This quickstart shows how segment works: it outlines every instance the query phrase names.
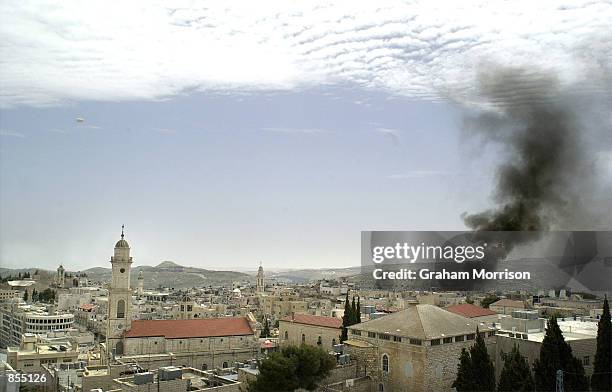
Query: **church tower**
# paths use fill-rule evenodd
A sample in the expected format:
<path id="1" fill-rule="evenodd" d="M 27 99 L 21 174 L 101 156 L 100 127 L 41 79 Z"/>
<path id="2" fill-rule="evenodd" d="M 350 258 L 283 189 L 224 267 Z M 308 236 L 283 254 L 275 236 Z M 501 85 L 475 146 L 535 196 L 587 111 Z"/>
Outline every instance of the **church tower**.
<path id="1" fill-rule="evenodd" d="M 257 275 L 256 286 L 256 294 L 263 294 L 265 290 L 264 275 L 263 267 L 262 266 L 260 261 L 260 264 Z"/>
<path id="2" fill-rule="evenodd" d="M 56 286 L 60 288 L 64 288 L 65 284 L 65 270 L 62 264 L 61 263 L 57 270 L 57 273 L 55 278 L 55 282 Z"/>
<path id="3" fill-rule="evenodd" d="M 143 271 L 139 271 L 137 281 L 138 285 L 137 288 L 137 292 L 138 296 L 142 296 L 144 293 L 144 278 L 142 272 Z"/>
<path id="4" fill-rule="evenodd" d="M 124 238 L 124 227 L 122 226 L 121 238 L 116 244 L 114 250 L 114 255 L 110 260 L 112 268 L 112 279 L 110 285 L 108 297 L 107 324 L 106 342 L 107 352 L 120 355 L 124 354 L 123 337 L 124 332 L 130 329 L 131 323 L 131 305 L 132 299 L 130 285 L 130 272 L 132 261 L 129 244 Z"/>

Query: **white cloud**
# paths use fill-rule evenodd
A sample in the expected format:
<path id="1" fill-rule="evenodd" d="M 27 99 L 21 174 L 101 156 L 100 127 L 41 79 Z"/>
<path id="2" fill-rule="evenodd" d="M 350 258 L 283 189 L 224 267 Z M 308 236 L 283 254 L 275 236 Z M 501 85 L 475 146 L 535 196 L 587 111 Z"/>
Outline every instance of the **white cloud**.
<path id="1" fill-rule="evenodd" d="M 612 5 L 607 1 L 467 1 L 463 2 L 401 1 L 328 3 L 312 1 L 295 3 L 282 0 L 266 2 L 235 2 L 230 9 L 222 2 L 125 2 L 113 5 L 106 2 L 46 2 L 3 1 L 0 6 L 0 106 L 51 105 L 80 100 L 157 100 L 194 90 L 235 91 L 284 90 L 322 84 L 353 83 L 366 88 L 382 89 L 396 94 L 437 100 L 450 95 L 455 99 L 471 100 L 478 66 L 485 62 L 517 66 L 536 66 L 558 74 L 563 82 L 588 81 L 586 70 L 591 71 L 612 58 L 612 44 L 605 38 L 611 36 Z M 594 80 L 583 87 L 595 90 L 603 88 Z"/>
<path id="2" fill-rule="evenodd" d="M 304 128 L 284 127 L 269 127 L 261 129 L 264 131 L 292 134 L 316 134 L 326 132 L 324 129 L 314 128 Z"/>
<path id="3" fill-rule="evenodd" d="M 24 138 L 25 136 L 23 133 L 15 131 L 4 129 L 0 129 L 0 136 L 13 137 Z"/>

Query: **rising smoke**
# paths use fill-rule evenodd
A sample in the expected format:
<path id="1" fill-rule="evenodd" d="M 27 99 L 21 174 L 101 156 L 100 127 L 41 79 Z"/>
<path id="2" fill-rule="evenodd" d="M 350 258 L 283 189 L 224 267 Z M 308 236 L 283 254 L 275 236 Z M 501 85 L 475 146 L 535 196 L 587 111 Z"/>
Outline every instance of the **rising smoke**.
<path id="1" fill-rule="evenodd" d="M 588 167 L 588 160 L 576 110 L 570 100 L 565 99 L 564 91 L 555 77 L 523 69 L 498 69 L 484 72 L 479 76 L 480 92 L 490 105 L 489 109 L 485 114 L 469 117 L 465 123 L 468 132 L 482 136 L 489 142 L 497 142 L 502 148 L 501 162 L 497 169 L 497 183 L 494 193 L 497 208 L 473 214 L 463 214 L 464 223 L 476 231 L 525 231 L 548 230 L 565 224 L 567 217 L 576 215 L 581 192 L 589 192 L 584 187 L 582 179 Z"/>

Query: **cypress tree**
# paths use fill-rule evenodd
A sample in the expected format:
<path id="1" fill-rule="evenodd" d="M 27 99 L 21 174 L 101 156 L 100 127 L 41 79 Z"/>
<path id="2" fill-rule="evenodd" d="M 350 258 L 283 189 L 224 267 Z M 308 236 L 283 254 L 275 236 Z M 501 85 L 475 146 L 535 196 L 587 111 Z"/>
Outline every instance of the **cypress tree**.
<path id="1" fill-rule="evenodd" d="M 358 311 L 357 311 L 355 298 L 353 295 L 352 299 L 351 310 L 351 319 L 350 317 L 351 324 L 349 325 L 353 325 L 357 323 Z"/>
<path id="2" fill-rule="evenodd" d="M 270 337 L 271 333 L 270 335 L 269 320 L 266 318 L 264 318 L 263 321 L 264 326 L 260 335 L 262 338 Z"/>
<path id="3" fill-rule="evenodd" d="M 470 349 L 470 353 L 473 378 L 475 382 L 475 391 L 495 391 L 495 379 L 494 366 L 489 355 L 482 335 L 477 328 L 476 333 L 476 342 Z"/>
<path id="4" fill-rule="evenodd" d="M 607 295 L 604 300 L 603 308 L 603 312 L 598 324 L 597 343 L 597 347 L 594 364 L 593 374 L 591 380 L 591 387 L 593 391 L 612 391 L 612 328 L 611 317 Z"/>
<path id="5" fill-rule="evenodd" d="M 504 366 L 502 370 L 498 387 L 498 392 L 523 392 L 534 391 L 535 385 L 528 362 L 520 353 L 517 346 L 515 345 L 510 353 L 506 355 L 504 362 Z"/>
<path id="6" fill-rule="evenodd" d="M 358 297 L 357 302 L 357 323 L 361 323 L 361 316 L 360 297 Z"/>
<path id="7" fill-rule="evenodd" d="M 537 392 L 548 391 L 554 392 L 556 388 L 556 375 L 558 370 L 564 371 L 564 387 L 567 392 L 588 390 L 588 381 L 584 373 L 584 369 L 579 360 L 573 357 L 571 348 L 565 341 L 555 315 L 549 319 L 540 351 L 540 357 L 534 363 L 534 378 Z"/>
<path id="8" fill-rule="evenodd" d="M 468 351 L 464 348 L 462 348 L 459 365 L 457 371 L 457 377 L 452 386 L 452 387 L 456 388 L 457 392 L 463 392 L 472 391 L 476 390 L 476 386 L 474 380 L 474 376 L 472 372 L 472 363 L 470 355 Z"/>
<path id="9" fill-rule="evenodd" d="M 348 339 L 348 332 L 347 327 L 352 324 L 350 324 L 351 310 L 349 302 L 348 290 L 347 292 L 345 300 L 344 314 L 342 318 L 343 322 L 342 323 L 342 330 L 340 338 L 340 342 L 343 342 Z"/>
<path id="10" fill-rule="evenodd" d="M 23 300 L 27 302 L 28 300 L 28 291 L 26 290 L 24 291 Z"/>

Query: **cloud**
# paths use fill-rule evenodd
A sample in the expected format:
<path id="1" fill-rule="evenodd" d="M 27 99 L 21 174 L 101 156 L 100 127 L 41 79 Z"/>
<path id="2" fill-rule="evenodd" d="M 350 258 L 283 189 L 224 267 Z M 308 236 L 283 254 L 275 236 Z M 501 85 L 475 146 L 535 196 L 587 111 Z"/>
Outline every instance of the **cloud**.
<path id="1" fill-rule="evenodd" d="M 266 128 L 260 128 L 264 131 L 291 134 L 317 134 L 321 133 L 326 132 L 326 130 L 317 128 L 304 128 L 282 127 L 268 127 Z"/>
<path id="2" fill-rule="evenodd" d="M 442 171 L 430 170 L 415 170 L 400 174 L 396 174 L 387 176 L 386 179 L 397 180 L 417 179 L 424 178 L 442 176 L 459 175 L 455 172 Z"/>
<path id="3" fill-rule="evenodd" d="M 88 2 L 87 8 L 71 2 L 41 2 L 5 1 L 1 3 L 0 56 L 3 60 L 0 70 L 0 105 L 7 107 L 24 105 L 45 106 L 81 101 L 160 100 L 191 91 L 241 92 L 289 90 L 321 85 L 354 84 L 364 88 L 384 90 L 394 95 L 437 100 L 449 98 L 466 102 L 477 101 L 474 88 L 478 68 L 484 63 L 521 67 L 532 66 L 558 74 L 564 84 L 579 82 L 582 90 L 599 92 L 611 85 L 591 78 L 594 69 L 609 79 L 607 63 L 612 56 L 611 30 L 612 6 L 609 1 L 515 1 L 511 2 L 476 0 L 467 2 L 393 1 L 383 2 L 352 2 L 342 6 L 320 1 L 296 3 L 273 1 L 263 4 L 246 1 L 233 3 L 230 9 L 221 2 L 202 3 L 128 2 L 119 7 L 109 7 L 106 2 Z"/>
<path id="4" fill-rule="evenodd" d="M 26 136 L 23 133 L 5 129 L 0 129 L 0 136 L 11 137 L 23 138 Z"/>

